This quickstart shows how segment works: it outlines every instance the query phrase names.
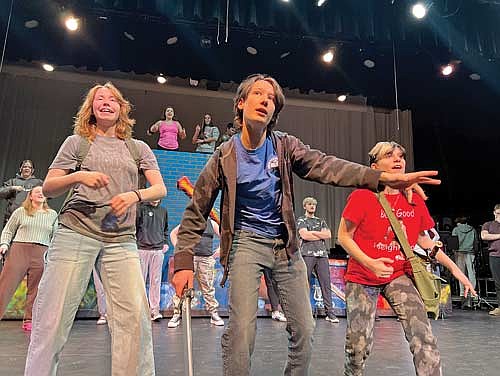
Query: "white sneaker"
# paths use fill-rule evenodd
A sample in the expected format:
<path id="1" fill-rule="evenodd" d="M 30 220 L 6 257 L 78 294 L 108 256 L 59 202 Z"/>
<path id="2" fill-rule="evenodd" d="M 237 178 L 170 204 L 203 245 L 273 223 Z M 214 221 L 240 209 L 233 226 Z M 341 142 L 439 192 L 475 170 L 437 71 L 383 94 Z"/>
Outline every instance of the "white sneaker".
<path id="1" fill-rule="evenodd" d="M 217 326 L 224 326 L 224 322 L 218 314 L 217 312 L 213 312 L 211 315 L 210 324 Z"/>
<path id="2" fill-rule="evenodd" d="M 281 322 L 286 322 L 287 320 L 284 314 L 280 311 L 273 311 L 271 316 L 273 320 L 275 320 Z"/>
<path id="3" fill-rule="evenodd" d="M 103 325 L 107 323 L 107 319 L 106 315 L 101 315 L 97 321 L 96 324 L 99 325 Z"/>
<path id="4" fill-rule="evenodd" d="M 334 314 L 330 313 L 325 317 L 326 321 L 328 321 L 332 323 L 339 323 L 339 320 Z"/>
<path id="5" fill-rule="evenodd" d="M 153 314 L 151 318 L 152 321 L 158 321 L 162 319 L 163 317 L 161 313 L 155 313 L 157 314 Z"/>
<path id="6" fill-rule="evenodd" d="M 500 316 L 500 307 L 496 308 L 488 313 L 490 314 L 488 315 L 496 316 Z"/>
<path id="7" fill-rule="evenodd" d="M 167 326 L 169 327 L 167 328 L 175 328 L 179 326 L 181 322 L 181 315 L 179 314 L 174 314 L 170 320 L 169 321 Z"/>

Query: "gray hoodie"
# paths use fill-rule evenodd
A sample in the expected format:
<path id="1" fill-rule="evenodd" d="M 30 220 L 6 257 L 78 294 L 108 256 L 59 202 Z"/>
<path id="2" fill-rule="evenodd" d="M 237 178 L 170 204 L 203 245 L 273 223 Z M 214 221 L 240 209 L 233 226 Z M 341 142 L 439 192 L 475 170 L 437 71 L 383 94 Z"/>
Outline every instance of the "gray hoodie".
<path id="1" fill-rule="evenodd" d="M 473 253 L 475 244 L 478 238 L 475 230 L 471 225 L 458 223 L 456 227 L 453 229 L 452 234 L 453 236 L 457 236 L 459 241 L 459 246 L 457 251 L 462 252 Z"/>

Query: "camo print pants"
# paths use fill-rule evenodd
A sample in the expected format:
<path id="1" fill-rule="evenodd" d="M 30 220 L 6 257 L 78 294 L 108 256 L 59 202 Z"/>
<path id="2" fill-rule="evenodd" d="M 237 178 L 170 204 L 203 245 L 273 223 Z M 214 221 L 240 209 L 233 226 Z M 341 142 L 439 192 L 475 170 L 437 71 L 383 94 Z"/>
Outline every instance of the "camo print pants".
<path id="1" fill-rule="evenodd" d="M 344 376 L 356 376 L 363 375 L 366 360 L 370 354 L 373 344 L 373 333 L 378 296 L 380 292 L 387 300 L 399 318 L 411 351 L 417 376 L 441 376 L 440 355 L 425 308 L 419 294 L 410 278 L 404 275 L 385 285 L 377 286 L 369 286 L 351 282 L 346 282 L 347 324 L 345 350 Z"/>

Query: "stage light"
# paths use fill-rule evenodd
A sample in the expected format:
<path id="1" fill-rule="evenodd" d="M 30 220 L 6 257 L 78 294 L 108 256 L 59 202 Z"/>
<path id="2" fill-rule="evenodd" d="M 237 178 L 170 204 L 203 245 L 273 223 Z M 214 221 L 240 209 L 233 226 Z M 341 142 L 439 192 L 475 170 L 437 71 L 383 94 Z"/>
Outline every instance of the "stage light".
<path id="1" fill-rule="evenodd" d="M 330 50 L 323 54 L 322 59 L 325 63 L 331 63 L 333 61 L 334 55 L 332 50 Z"/>
<path id="2" fill-rule="evenodd" d="M 370 59 L 366 59 L 363 61 L 363 65 L 368 68 L 370 68 L 370 69 L 375 67 L 375 65 L 376 65 L 374 61 Z"/>
<path id="3" fill-rule="evenodd" d="M 469 78 L 472 80 L 477 81 L 481 79 L 481 76 L 480 75 L 476 73 L 473 73 L 469 75 Z"/>
<path id="4" fill-rule="evenodd" d="M 337 98 L 338 101 L 341 102 L 345 102 L 347 98 L 347 95 L 339 95 Z"/>
<path id="5" fill-rule="evenodd" d="M 317 6 L 320 7 L 327 1 L 325 0 L 318 0 L 317 2 Z"/>
<path id="6" fill-rule="evenodd" d="M 173 45 L 177 43 L 178 42 L 178 38 L 177 36 L 173 36 L 173 37 L 168 38 L 166 42 L 168 46 L 169 45 Z"/>
<path id="7" fill-rule="evenodd" d="M 159 84 L 165 84 L 167 81 L 167 79 L 162 75 L 158 75 L 156 79 Z"/>
<path id="8" fill-rule="evenodd" d="M 74 31 L 78 30 L 79 26 L 79 19 L 76 18 L 72 16 L 71 16 L 67 18 L 66 17 L 65 24 L 66 28 L 70 31 Z"/>
<path id="9" fill-rule="evenodd" d="M 35 28 L 39 26 L 39 22 L 36 20 L 29 20 L 25 22 L 24 25 L 26 28 L 31 29 Z"/>
<path id="10" fill-rule="evenodd" d="M 50 72 L 54 71 L 54 69 L 55 69 L 53 65 L 47 63 L 43 63 L 45 64 L 42 64 L 42 67 L 45 71 Z"/>
<path id="11" fill-rule="evenodd" d="M 443 76 L 447 76 L 451 75 L 454 71 L 454 66 L 450 64 L 446 64 L 448 65 L 442 67 L 441 69 L 441 73 Z"/>
<path id="12" fill-rule="evenodd" d="M 197 87 L 199 84 L 199 80 L 194 79 L 190 78 L 189 77 L 189 82 L 190 86 Z"/>
<path id="13" fill-rule="evenodd" d="M 252 55 L 256 55 L 258 52 L 256 48 L 251 46 L 248 46 L 246 49 L 247 52 Z"/>
<path id="14" fill-rule="evenodd" d="M 280 55 L 280 59 L 283 59 L 290 55 L 290 51 L 287 51 L 285 52 Z"/>
<path id="15" fill-rule="evenodd" d="M 280 0 L 283 2 L 289 2 L 289 0 Z"/>
<path id="16" fill-rule="evenodd" d="M 418 19 L 422 19 L 426 16 L 427 12 L 427 7 L 422 3 L 417 3 L 413 5 L 411 10 L 414 17 Z"/>

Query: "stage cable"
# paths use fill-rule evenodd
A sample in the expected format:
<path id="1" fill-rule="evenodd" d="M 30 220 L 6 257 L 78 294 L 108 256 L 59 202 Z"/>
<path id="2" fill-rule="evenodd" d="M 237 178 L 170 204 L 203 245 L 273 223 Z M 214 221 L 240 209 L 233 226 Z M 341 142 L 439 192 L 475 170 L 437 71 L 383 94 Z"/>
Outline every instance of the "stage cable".
<path id="1" fill-rule="evenodd" d="M 229 25 L 229 12 L 230 0 L 227 0 L 226 3 L 226 28 L 225 32 L 226 36 L 225 39 L 225 43 L 228 43 Z"/>
<path id="2" fill-rule="evenodd" d="M 394 82 L 395 96 L 396 116 L 396 122 L 398 134 L 399 136 L 400 129 L 399 108 L 398 90 L 397 75 L 396 54 L 395 43 L 393 38 L 392 42 L 393 58 L 393 68 Z"/>
<path id="3" fill-rule="evenodd" d="M 9 30 L 10 30 L 10 24 L 12 16 L 13 10 L 14 0 L 11 0 L 10 10 L 9 12 L 8 21 L 7 23 L 5 35 L 3 47 L 2 54 L 0 61 L 0 73 L 1 73 L 3 69 L 3 65 L 6 51 L 6 48 Z"/>

